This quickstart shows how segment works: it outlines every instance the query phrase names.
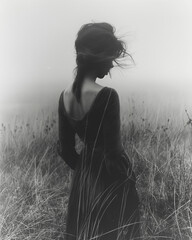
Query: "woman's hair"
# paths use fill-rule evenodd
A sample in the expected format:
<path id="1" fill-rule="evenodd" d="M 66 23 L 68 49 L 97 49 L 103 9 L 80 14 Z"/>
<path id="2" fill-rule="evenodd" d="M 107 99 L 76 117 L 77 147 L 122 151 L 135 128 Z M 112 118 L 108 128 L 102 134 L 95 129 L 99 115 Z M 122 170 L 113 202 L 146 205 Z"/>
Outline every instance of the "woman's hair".
<path id="1" fill-rule="evenodd" d="M 109 61 L 115 61 L 119 67 L 121 64 L 117 60 L 128 55 L 131 57 L 126 51 L 126 47 L 125 43 L 114 35 L 115 31 L 114 27 L 107 23 L 103 22 L 101 23 L 89 23 L 82 26 L 79 31 L 75 42 L 76 56 L 76 61 L 77 65 L 76 69 L 76 75 L 73 83 L 72 90 L 78 101 L 80 101 L 81 93 L 81 85 L 84 77 L 87 72 L 93 70 L 97 69 L 97 66 L 102 66 L 102 63 Z"/>

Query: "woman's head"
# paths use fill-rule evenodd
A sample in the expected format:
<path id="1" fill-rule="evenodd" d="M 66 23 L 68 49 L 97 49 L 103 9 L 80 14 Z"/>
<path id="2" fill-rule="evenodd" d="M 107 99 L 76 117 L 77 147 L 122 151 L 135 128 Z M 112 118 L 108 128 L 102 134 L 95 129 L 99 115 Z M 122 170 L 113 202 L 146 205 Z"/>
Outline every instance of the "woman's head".
<path id="1" fill-rule="evenodd" d="M 82 26 L 77 35 L 77 38 L 75 42 L 77 67 L 86 66 L 94 68 L 103 63 L 115 61 L 120 57 L 124 57 L 126 55 L 126 51 L 125 44 L 114 35 L 115 29 L 108 23 L 103 22 L 101 23 L 89 23 Z"/>
<path id="2" fill-rule="evenodd" d="M 107 75 L 109 71 L 113 66 L 113 60 L 120 66 L 122 65 L 118 63 L 118 59 L 130 55 L 126 51 L 126 47 L 124 42 L 119 39 L 115 36 L 115 30 L 113 26 L 104 22 L 99 23 L 89 23 L 82 26 L 79 31 L 75 42 L 76 56 L 76 61 L 77 65 L 76 70 L 76 76 L 75 80 L 73 84 L 73 91 L 76 96 L 78 101 L 80 100 L 80 88 L 84 77 L 87 73 L 94 72 L 98 78 L 102 78 Z"/>

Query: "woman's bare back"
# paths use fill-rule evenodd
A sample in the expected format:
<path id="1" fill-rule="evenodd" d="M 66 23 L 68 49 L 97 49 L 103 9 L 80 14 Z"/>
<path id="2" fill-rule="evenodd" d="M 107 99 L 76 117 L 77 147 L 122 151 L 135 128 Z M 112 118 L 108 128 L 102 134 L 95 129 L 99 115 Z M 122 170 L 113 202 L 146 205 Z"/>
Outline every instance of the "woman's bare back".
<path id="1" fill-rule="evenodd" d="M 63 96 L 64 106 L 66 111 L 70 117 L 77 120 L 81 120 L 87 113 L 90 109 L 99 91 L 104 87 L 100 85 L 95 83 L 93 84 L 84 84 L 81 89 L 81 97 L 80 104 L 77 100 L 75 96 L 72 91 L 72 86 L 69 86 L 69 87 L 65 89 Z"/>

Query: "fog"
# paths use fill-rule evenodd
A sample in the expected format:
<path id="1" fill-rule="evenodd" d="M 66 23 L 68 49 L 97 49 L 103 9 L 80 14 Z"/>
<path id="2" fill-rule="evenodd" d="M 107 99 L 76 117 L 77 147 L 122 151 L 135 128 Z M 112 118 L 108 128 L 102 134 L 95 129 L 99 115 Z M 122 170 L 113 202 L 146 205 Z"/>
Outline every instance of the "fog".
<path id="1" fill-rule="evenodd" d="M 0 0 L 0 85 L 0 108 L 1 116 L 15 112 L 24 107 L 29 110 L 33 106 L 56 105 L 61 91 L 74 79 L 73 70 L 75 66 L 75 56 L 74 43 L 77 32 L 82 25 L 89 22 L 108 22 L 115 26 L 117 36 L 121 37 L 127 44 L 128 50 L 133 56 L 135 64 L 126 69 L 114 68 L 111 73 L 112 79 L 108 75 L 105 79 L 97 80 L 99 84 L 116 88 L 122 101 L 132 98 L 139 102 L 145 102 L 147 106 L 154 108 L 165 108 L 169 111 L 179 111 L 182 115 L 186 107 L 192 114 L 192 72 L 191 68 L 192 58 L 192 30 L 191 26 L 192 18 L 192 4 L 190 0 L 121 0 L 117 1 L 101 0 L 64 1 L 60 0 Z"/>

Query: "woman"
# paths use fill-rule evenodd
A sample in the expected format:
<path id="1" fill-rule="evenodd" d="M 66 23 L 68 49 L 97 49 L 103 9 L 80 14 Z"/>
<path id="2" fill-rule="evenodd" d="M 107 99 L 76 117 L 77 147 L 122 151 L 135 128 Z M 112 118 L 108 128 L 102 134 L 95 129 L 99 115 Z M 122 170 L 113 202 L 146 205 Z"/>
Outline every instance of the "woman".
<path id="1" fill-rule="evenodd" d="M 92 23 L 83 25 L 79 31 L 75 42 L 77 67 L 76 74 L 73 84 L 62 92 L 59 101 L 59 142 L 58 151 L 60 155 L 69 166 L 74 170 L 68 206 L 68 211 L 66 227 L 65 239 L 70 240 L 76 240 L 101 239 L 99 240 L 133 239 L 139 236 L 139 201 L 135 185 L 135 176 L 132 170 L 131 164 L 124 150 L 121 142 L 120 127 L 120 113 L 119 98 L 115 89 L 108 87 L 103 87 L 95 82 L 97 78 L 102 78 L 109 73 L 114 61 L 119 65 L 117 59 L 127 55 L 124 43 L 115 36 L 113 27 L 107 23 Z M 84 145 L 79 155 L 75 149 L 75 134 L 77 134 L 84 144 Z"/>

